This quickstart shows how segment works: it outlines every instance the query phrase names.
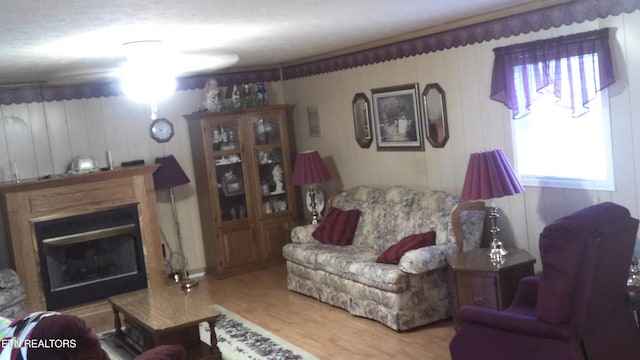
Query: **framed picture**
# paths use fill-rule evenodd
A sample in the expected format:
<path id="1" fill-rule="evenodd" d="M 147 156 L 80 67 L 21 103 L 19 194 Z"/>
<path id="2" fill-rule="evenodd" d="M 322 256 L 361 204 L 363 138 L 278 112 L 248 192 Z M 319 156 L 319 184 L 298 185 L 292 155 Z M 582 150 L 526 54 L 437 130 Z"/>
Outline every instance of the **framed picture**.
<path id="1" fill-rule="evenodd" d="M 373 122 L 375 129 L 377 148 L 378 151 L 391 150 L 424 151 L 424 142 L 422 136 L 422 123 L 417 83 L 403 85 L 372 89 L 373 117 Z"/>
<path id="2" fill-rule="evenodd" d="M 449 139 L 449 132 L 447 116 L 445 92 L 439 84 L 435 83 L 427 84 L 422 94 L 424 110 L 426 140 L 435 148 L 443 148 Z"/>
<path id="3" fill-rule="evenodd" d="M 238 178 L 233 178 L 235 179 L 224 179 L 222 182 L 222 189 L 224 193 L 225 196 L 231 196 L 243 194 L 243 186 L 242 179 Z"/>
<path id="4" fill-rule="evenodd" d="M 321 135 L 318 108 L 316 107 L 308 107 L 307 110 L 310 137 L 320 137 Z"/>
<path id="5" fill-rule="evenodd" d="M 352 105 L 354 122 L 355 139 L 361 148 L 369 148 L 373 140 L 370 116 L 370 101 L 364 93 L 356 93 L 352 101 Z"/>

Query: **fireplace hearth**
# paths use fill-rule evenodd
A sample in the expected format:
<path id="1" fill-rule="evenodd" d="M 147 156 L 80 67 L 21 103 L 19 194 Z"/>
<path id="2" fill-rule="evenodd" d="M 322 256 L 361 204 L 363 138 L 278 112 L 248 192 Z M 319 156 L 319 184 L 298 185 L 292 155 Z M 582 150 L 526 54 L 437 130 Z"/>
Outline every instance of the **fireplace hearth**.
<path id="1" fill-rule="evenodd" d="M 136 205 L 34 223 L 40 263 L 40 274 L 47 310 L 56 310 L 93 301 L 104 299 L 110 296 L 147 287 L 146 275 L 137 209 Z"/>

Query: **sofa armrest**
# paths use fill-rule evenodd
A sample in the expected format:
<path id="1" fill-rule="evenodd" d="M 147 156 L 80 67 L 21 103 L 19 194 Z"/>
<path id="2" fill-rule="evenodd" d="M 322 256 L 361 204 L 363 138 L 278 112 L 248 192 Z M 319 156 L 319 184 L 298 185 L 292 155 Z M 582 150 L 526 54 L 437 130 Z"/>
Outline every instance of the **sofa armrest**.
<path id="1" fill-rule="evenodd" d="M 320 224 L 308 224 L 306 225 L 298 226 L 293 228 L 291 232 L 291 242 L 298 244 L 308 244 L 317 242 L 316 238 L 313 238 L 312 234 L 319 225 Z"/>
<path id="2" fill-rule="evenodd" d="M 455 244 L 450 243 L 448 244 L 439 244 L 437 245 L 424 247 L 406 252 L 402 257 L 398 265 L 399 270 L 406 273 L 417 274 L 427 272 L 442 267 L 446 265 L 446 256 L 457 253 L 458 249 Z"/>
<path id="3" fill-rule="evenodd" d="M 15 287 L 21 284 L 18 276 L 16 272 L 14 270 L 10 269 L 4 269 L 0 270 L 0 289 L 7 289 Z"/>

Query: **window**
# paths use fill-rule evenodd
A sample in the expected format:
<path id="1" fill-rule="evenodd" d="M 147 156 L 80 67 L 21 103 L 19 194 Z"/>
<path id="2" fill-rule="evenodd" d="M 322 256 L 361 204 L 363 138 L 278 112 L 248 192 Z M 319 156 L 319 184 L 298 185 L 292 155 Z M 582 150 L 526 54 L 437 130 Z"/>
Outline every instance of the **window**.
<path id="1" fill-rule="evenodd" d="M 614 185 L 608 99 L 605 88 L 614 82 L 611 57 L 608 45 L 608 29 L 589 32 L 495 49 L 496 57 L 492 82 L 492 99 L 502 102 L 512 110 L 515 157 L 515 165 L 523 185 L 604 190 L 614 190 Z"/>
<path id="2" fill-rule="evenodd" d="M 546 92 L 532 103 L 529 113 L 523 117 L 512 121 L 514 141 L 516 171 L 523 185 L 601 190 L 614 190 L 614 184 L 610 130 L 606 92 L 602 92 L 589 103 L 589 110 L 579 117 L 572 116 L 572 109 L 558 105 L 555 95 Z"/>

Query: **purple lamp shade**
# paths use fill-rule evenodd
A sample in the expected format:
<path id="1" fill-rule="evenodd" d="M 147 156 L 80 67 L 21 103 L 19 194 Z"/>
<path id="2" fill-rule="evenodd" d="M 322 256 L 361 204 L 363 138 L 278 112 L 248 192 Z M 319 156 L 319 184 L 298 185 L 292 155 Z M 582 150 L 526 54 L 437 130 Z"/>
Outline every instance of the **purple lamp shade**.
<path id="1" fill-rule="evenodd" d="M 497 149 L 491 151 L 479 153 L 472 153 L 470 156 L 464 184 L 462 191 L 461 198 L 465 200 L 477 200 L 481 199 L 486 200 L 524 192 L 524 189 L 516 176 L 507 158 L 501 149 Z"/>
<path id="2" fill-rule="evenodd" d="M 153 173 L 153 178 L 155 189 L 162 190 L 176 187 L 177 186 L 189 183 L 190 180 L 172 154 L 171 156 L 155 158 L 155 163 L 161 166 Z"/>
<path id="3" fill-rule="evenodd" d="M 296 155 L 295 163 L 292 178 L 292 183 L 295 185 L 304 185 L 315 184 L 327 181 L 331 179 L 331 176 L 325 164 L 320 155 L 317 151 L 304 151 L 306 152 L 301 152 Z"/>

